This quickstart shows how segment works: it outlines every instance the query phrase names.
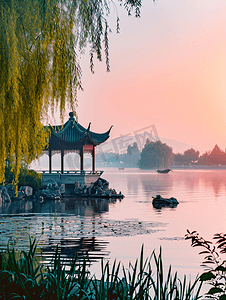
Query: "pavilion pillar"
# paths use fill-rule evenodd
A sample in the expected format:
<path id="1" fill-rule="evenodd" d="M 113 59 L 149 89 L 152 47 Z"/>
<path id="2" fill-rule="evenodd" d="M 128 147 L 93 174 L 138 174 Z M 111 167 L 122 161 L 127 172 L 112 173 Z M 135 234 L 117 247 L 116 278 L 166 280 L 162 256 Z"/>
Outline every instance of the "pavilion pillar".
<path id="1" fill-rule="evenodd" d="M 92 157 L 92 171 L 95 172 L 95 147 L 93 144 Z"/>
<path id="2" fill-rule="evenodd" d="M 83 145 L 80 150 L 80 170 L 82 170 L 83 172 L 84 168 L 84 159 L 83 155 L 84 157 Z"/>
<path id="3" fill-rule="evenodd" d="M 64 174 L 64 150 L 61 150 L 61 174 Z"/>
<path id="4" fill-rule="evenodd" d="M 49 146 L 49 173 L 52 173 L 52 152 Z"/>

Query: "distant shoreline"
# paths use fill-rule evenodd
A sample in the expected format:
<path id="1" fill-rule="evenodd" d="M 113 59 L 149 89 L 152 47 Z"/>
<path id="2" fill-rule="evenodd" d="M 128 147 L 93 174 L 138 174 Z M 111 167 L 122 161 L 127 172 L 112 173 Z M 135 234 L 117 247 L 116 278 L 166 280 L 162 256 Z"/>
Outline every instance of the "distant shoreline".
<path id="1" fill-rule="evenodd" d="M 182 165 L 184 166 L 175 166 L 169 167 L 173 170 L 178 169 L 205 169 L 205 170 L 208 169 L 206 170 L 211 169 L 215 169 L 217 170 L 226 169 L 226 165 L 211 165 L 213 166 L 205 165 L 192 165 L 186 166 Z"/>
<path id="2" fill-rule="evenodd" d="M 173 170 L 182 169 L 187 170 L 191 169 L 192 170 L 203 170 L 201 169 L 208 170 L 208 169 L 210 170 L 214 169 L 219 170 L 226 170 L 226 165 L 211 165 L 213 166 L 205 165 L 176 165 L 168 167 Z M 139 170 L 156 170 L 157 168 L 157 167 L 155 168 L 143 168 Z M 124 166 L 124 169 L 130 169 L 135 168 L 140 169 L 137 167 Z M 112 166 L 105 166 L 105 168 L 119 168 L 118 166 L 114 166 L 110 165 Z M 161 168 L 159 169 L 163 169 L 165 168 Z"/>
<path id="3" fill-rule="evenodd" d="M 218 166 L 217 165 L 211 166 L 200 165 L 198 166 L 192 165 L 190 166 L 170 166 L 170 169 L 173 170 L 226 170 L 226 165 Z M 150 170 L 154 171 L 158 168 L 148 168 L 140 169 L 137 167 L 126 166 L 122 168 L 124 169 L 119 171 L 122 171 L 128 169 L 136 169 L 141 171 L 142 170 L 146 171 Z M 105 165 L 104 167 L 98 166 L 97 169 L 108 169 L 112 168 L 120 170 L 118 166 L 107 166 Z M 35 170 L 36 172 L 41 173 L 44 171 L 48 172 L 48 170 L 41 170 L 43 169 Z M 65 169 L 65 173 L 67 173 L 67 171 L 71 171 L 71 169 Z M 57 170 L 52 170 L 55 171 Z"/>

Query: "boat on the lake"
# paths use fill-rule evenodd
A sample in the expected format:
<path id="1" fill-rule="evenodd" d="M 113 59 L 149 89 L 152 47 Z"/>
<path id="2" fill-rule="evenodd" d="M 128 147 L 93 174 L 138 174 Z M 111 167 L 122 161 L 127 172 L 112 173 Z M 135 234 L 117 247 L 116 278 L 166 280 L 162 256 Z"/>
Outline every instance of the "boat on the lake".
<path id="1" fill-rule="evenodd" d="M 164 198 L 160 195 L 156 195 L 156 197 L 153 197 L 153 199 L 152 203 L 155 208 L 168 207 L 174 207 L 178 205 L 179 203 L 177 199 L 173 197 L 169 198 Z"/>
<path id="2" fill-rule="evenodd" d="M 120 167 L 117 169 L 121 170 L 124 170 L 124 167 Z"/>
<path id="3" fill-rule="evenodd" d="M 159 169 L 156 169 L 156 172 L 161 173 L 168 173 L 172 170 L 170 169 L 161 169 L 163 170 Z"/>

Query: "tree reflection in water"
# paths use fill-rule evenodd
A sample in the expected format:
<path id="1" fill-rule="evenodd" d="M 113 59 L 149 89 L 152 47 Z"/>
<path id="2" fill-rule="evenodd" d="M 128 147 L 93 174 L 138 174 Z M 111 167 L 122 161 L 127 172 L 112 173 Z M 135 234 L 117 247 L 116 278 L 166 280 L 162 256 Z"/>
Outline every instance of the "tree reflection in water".
<path id="1" fill-rule="evenodd" d="M 109 254 L 106 250 L 106 246 L 110 242 L 99 239 L 94 236 L 96 223 L 95 216 L 100 216 L 101 214 L 109 211 L 109 203 L 115 203 L 117 199 L 99 199 L 101 198 L 91 199 L 73 198 L 67 199 L 65 198 L 60 201 L 45 201 L 41 203 L 36 200 L 32 201 L 22 201 L 0 202 L 0 214 L 4 215 L 6 219 L 8 217 L 21 216 L 32 215 L 34 216 L 33 220 L 41 216 L 42 218 L 46 216 L 60 216 L 61 220 L 60 225 L 55 222 L 48 222 L 46 217 L 46 223 L 42 222 L 42 232 L 44 241 L 40 244 L 42 258 L 45 262 L 49 262 L 58 245 L 61 258 L 67 262 L 67 259 L 74 257 L 77 253 L 79 262 L 81 260 L 85 257 L 88 261 L 93 262 L 100 259 Z M 68 217 L 74 217 L 72 216 L 79 217 L 92 218 L 92 228 L 93 236 L 86 237 L 87 232 L 86 223 L 81 218 L 79 229 L 77 223 L 76 226 L 80 237 L 76 237 L 76 232 L 72 232 L 70 236 L 65 233 L 65 225 L 67 222 Z M 22 228 L 23 224 L 18 224 Z M 29 235 L 29 229 L 27 233 Z"/>

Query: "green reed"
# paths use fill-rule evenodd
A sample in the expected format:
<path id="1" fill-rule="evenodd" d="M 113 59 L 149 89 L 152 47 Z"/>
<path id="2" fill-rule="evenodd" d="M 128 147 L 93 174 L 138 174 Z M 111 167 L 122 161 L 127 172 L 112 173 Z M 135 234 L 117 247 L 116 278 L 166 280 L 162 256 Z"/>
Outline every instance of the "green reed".
<path id="1" fill-rule="evenodd" d="M 177 273 L 173 274 L 170 266 L 165 277 L 161 249 L 157 256 L 154 250 L 149 258 L 144 259 L 143 247 L 142 245 L 140 256 L 133 265 L 130 263 L 128 268 L 115 261 L 112 266 L 107 262 L 101 261 L 101 276 L 98 280 L 95 275 L 91 275 L 88 268 L 88 264 L 85 258 L 82 263 L 75 256 L 70 262 L 69 270 L 66 270 L 60 255 L 58 246 L 51 263 L 47 266 L 37 261 L 35 254 L 37 249 L 38 241 L 30 239 L 30 246 L 28 251 L 21 251 L 18 253 L 8 245 L 7 251 L 0 253 L 0 299 L 52 299 L 99 300 L 144 299 L 163 300 L 179 299 L 183 300 L 200 298 L 200 292 L 202 283 L 196 278 L 194 282 L 187 282 L 185 275 L 182 281 L 178 278 Z M 120 271 L 123 276 L 121 279 L 119 276 Z"/>

